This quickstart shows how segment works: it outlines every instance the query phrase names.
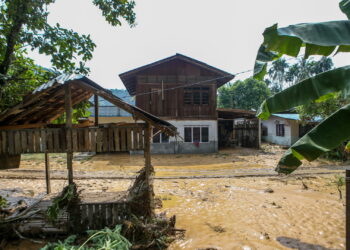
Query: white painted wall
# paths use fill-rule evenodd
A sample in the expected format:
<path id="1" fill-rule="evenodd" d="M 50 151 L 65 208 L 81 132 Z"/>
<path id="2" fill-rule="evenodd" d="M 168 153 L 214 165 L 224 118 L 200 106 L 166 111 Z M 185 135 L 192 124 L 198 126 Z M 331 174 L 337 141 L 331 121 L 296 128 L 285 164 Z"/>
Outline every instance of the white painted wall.
<path id="1" fill-rule="evenodd" d="M 299 125 L 298 121 L 271 116 L 269 120 L 261 120 L 261 124 L 266 127 L 267 127 L 268 131 L 268 135 L 266 136 L 261 136 L 264 141 L 273 143 L 281 145 L 290 146 L 296 142 L 299 138 Z M 285 134 L 282 138 L 282 136 L 277 136 L 276 133 L 276 125 L 277 123 L 286 125 L 285 126 Z"/>
<path id="2" fill-rule="evenodd" d="M 218 141 L 218 134 L 217 121 L 215 120 L 166 120 L 170 123 L 176 127 L 179 134 L 183 139 L 184 137 L 184 127 L 189 126 L 208 126 L 209 128 L 209 141 Z M 173 136 L 171 139 L 170 137 L 170 141 L 175 141 L 175 139 Z M 181 142 L 181 139 L 178 138 L 178 142 L 180 140 Z"/>

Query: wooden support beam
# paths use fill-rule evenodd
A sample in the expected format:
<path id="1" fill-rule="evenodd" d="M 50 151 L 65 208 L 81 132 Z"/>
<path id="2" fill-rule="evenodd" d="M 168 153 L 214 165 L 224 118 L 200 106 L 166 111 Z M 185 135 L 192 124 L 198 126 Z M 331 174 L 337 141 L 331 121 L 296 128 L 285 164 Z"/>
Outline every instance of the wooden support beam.
<path id="1" fill-rule="evenodd" d="M 176 130 L 171 129 L 166 126 L 162 125 L 161 125 L 148 117 L 149 116 L 154 116 L 145 112 L 144 112 L 136 107 L 137 108 L 134 108 L 130 105 L 126 103 L 119 98 L 110 93 L 106 90 L 100 90 L 90 85 L 83 83 L 79 83 L 79 86 L 82 88 L 92 92 L 96 95 L 100 96 L 101 97 L 120 108 L 130 113 L 134 116 L 150 124 L 163 132 L 165 132 L 171 136 L 175 136 L 176 134 Z"/>
<path id="2" fill-rule="evenodd" d="M 94 97 L 94 103 L 95 119 L 95 126 L 98 127 L 99 123 L 99 108 L 98 95 L 95 94 Z"/>
<path id="3" fill-rule="evenodd" d="M 0 126 L 0 130 L 17 130 L 21 129 L 38 128 L 43 127 L 48 124 L 44 123 L 35 123 L 37 124 L 32 124 L 16 125 L 12 125 Z"/>
<path id="4" fill-rule="evenodd" d="M 45 166 L 46 182 L 46 186 L 47 194 L 50 194 L 51 192 L 50 175 L 50 170 L 49 155 L 47 151 L 45 153 Z"/>
<path id="5" fill-rule="evenodd" d="M 65 84 L 65 103 L 66 121 L 66 125 L 67 137 L 68 141 L 69 141 L 71 137 L 70 137 L 72 130 L 72 101 L 71 88 L 70 84 Z M 69 184 L 73 184 L 73 153 L 71 145 L 70 144 L 68 148 L 67 146 L 67 160 L 68 178 L 68 182 Z"/>

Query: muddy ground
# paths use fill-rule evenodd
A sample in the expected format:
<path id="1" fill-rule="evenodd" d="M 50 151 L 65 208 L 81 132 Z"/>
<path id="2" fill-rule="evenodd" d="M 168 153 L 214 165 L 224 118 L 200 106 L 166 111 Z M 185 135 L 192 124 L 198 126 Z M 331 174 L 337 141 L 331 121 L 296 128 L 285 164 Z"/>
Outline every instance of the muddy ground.
<path id="1" fill-rule="evenodd" d="M 274 167 L 284 150 L 276 146 L 264 145 L 263 150 L 235 149 L 223 150 L 216 154 L 198 155 L 154 155 L 151 159 L 156 171 L 155 188 L 156 195 L 163 200 L 163 208 L 158 210 L 169 215 L 177 214 L 177 227 L 187 230 L 184 238 L 178 240 L 171 245 L 170 249 L 344 249 L 345 239 L 345 225 L 344 200 L 340 198 L 335 181 L 344 174 L 344 164 L 322 160 L 305 164 L 291 176 L 279 176 L 273 171 Z M 84 192 L 98 192 L 105 193 L 126 190 L 131 184 L 133 178 L 144 163 L 142 155 L 131 156 L 124 153 L 114 155 L 98 155 L 94 156 L 76 155 L 74 163 L 75 177 L 80 190 Z M 24 155 L 19 169 L 0 171 L 0 193 L 4 194 L 31 197 L 35 197 L 45 192 L 43 155 Z M 59 192 L 67 184 L 66 179 L 65 160 L 63 155 L 54 154 L 50 157 L 52 172 L 52 192 Z M 25 241 L 18 244 L 10 243 L 6 249 L 37 249 L 41 245 Z"/>

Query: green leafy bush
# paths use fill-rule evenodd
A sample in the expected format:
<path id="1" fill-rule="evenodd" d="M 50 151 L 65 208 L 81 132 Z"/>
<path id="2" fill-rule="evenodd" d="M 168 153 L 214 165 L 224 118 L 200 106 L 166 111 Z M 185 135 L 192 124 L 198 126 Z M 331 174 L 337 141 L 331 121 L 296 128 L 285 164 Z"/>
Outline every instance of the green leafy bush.
<path id="1" fill-rule="evenodd" d="M 91 250 L 95 249 L 114 250 L 127 250 L 131 248 L 131 244 L 126 238 L 121 235 L 121 231 L 122 227 L 121 225 L 117 225 L 113 230 L 108 228 L 101 230 L 92 230 L 88 231 L 89 238 L 81 245 L 73 245 L 76 240 L 76 235 L 69 236 L 66 240 L 53 243 L 49 243 L 44 247 L 40 250 Z"/>

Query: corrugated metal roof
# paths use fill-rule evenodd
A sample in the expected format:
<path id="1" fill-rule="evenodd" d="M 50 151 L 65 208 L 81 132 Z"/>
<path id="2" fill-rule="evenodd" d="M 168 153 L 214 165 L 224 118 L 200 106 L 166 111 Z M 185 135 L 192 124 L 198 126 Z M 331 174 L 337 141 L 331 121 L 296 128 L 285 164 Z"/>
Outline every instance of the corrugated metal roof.
<path id="1" fill-rule="evenodd" d="M 130 117 L 133 116 L 129 113 L 118 107 L 114 106 L 100 106 L 99 109 L 99 117 Z M 90 117 L 95 117 L 95 111 L 94 107 L 90 107 L 89 111 L 91 112 Z"/>
<path id="2" fill-rule="evenodd" d="M 33 91 L 33 94 L 40 92 L 46 89 L 50 88 L 55 85 L 61 84 L 65 84 L 67 81 L 76 80 L 83 78 L 85 76 L 78 74 L 63 74 L 61 75 L 60 75 L 46 83 L 41 85 Z"/>
<path id="3" fill-rule="evenodd" d="M 286 119 L 292 120 L 296 120 L 300 121 L 301 119 L 300 120 L 300 115 L 298 114 L 292 113 L 288 114 L 288 113 L 286 114 L 271 114 L 274 116 Z M 320 117 L 314 117 L 316 118 L 312 121 L 315 122 L 319 122 L 323 119 Z"/>

